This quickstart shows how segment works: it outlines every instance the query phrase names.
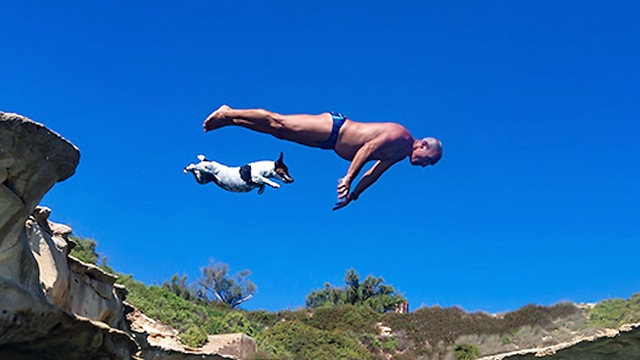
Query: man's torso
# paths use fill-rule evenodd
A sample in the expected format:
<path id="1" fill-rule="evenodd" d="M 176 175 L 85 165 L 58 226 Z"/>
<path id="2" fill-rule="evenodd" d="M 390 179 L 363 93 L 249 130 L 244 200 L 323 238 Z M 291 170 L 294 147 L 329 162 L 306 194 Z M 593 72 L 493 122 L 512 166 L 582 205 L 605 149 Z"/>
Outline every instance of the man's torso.
<path id="1" fill-rule="evenodd" d="M 413 138 L 407 129 L 400 125 L 395 123 L 363 123 L 347 120 L 340 130 L 335 150 L 340 157 L 352 161 L 356 153 L 363 145 L 369 142 L 379 144 L 372 155 L 368 160 L 399 161 L 411 153 L 411 149 L 413 144 Z"/>

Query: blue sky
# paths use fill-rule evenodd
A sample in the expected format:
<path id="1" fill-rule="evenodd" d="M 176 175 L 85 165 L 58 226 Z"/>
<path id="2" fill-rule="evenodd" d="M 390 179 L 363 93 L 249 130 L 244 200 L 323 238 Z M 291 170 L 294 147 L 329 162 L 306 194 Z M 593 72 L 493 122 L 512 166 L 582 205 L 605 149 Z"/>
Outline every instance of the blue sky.
<path id="1" fill-rule="evenodd" d="M 111 266 L 148 284 L 159 284 L 178 272 L 194 280 L 210 258 L 227 263 L 233 273 L 249 268 L 259 291 L 243 308 L 275 310 L 301 307 L 307 294 L 327 282 L 342 286 L 346 270 L 353 267 L 359 274 L 381 276 L 409 299 L 411 309 L 438 304 L 492 312 L 511 310 L 530 303 L 551 304 L 561 301 L 591 302 L 613 297 L 627 297 L 640 290 L 637 263 L 640 252 L 640 170 L 637 138 L 640 133 L 640 27 L 637 20 L 640 7 L 636 1 L 408 1 L 381 2 L 217 1 L 5 2 L 0 3 L 3 24 L 0 36 L 0 110 L 25 115 L 61 134 L 82 151 L 76 175 L 51 189 L 41 203 L 52 208 L 52 220 L 71 225 L 78 236 L 94 238 Z M 204 135 L 201 125 L 206 115 L 223 103 L 239 108 L 260 107 L 283 113 L 317 113 L 336 110 L 357 121 L 397 121 L 418 137 L 440 137 L 446 150 L 440 164 L 425 169 L 399 162 L 349 207 L 333 213 L 337 181 L 350 165 L 329 151 L 312 149 L 239 128 L 224 128 Z M 275 158 L 282 150 L 296 182 L 260 195 L 227 193 L 213 185 L 201 186 L 181 170 L 200 154 L 230 165 Z"/>

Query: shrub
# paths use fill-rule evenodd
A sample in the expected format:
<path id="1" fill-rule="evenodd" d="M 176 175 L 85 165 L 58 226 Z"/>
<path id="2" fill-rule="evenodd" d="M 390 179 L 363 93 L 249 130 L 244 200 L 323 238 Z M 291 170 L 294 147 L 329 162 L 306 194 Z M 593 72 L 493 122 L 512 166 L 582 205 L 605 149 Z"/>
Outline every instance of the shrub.
<path id="1" fill-rule="evenodd" d="M 339 329 L 345 331 L 352 331 L 359 334 L 366 333 L 375 333 L 375 323 L 379 321 L 379 314 L 370 308 L 366 307 L 359 307 L 351 305 L 344 305 L 333 308 L 319 308 L 314 311 L 312 316 L 305 320 L 305 323 L 318 329 L 330 331 Z"/>
<path id="2" fill-rule="evenodd" d="M 383 348 L 387 351 L 396 351 L 398 347 L 398 342 L 396 338 L 394 337 L 388 337 L 384 342 Z"/>
<path id="3" fill-rule="evenodd" d="M 112 268 L 107 265 L 107 258 L 98 254 L 96 250 L 98 245 L 96 241 L 92 239 L 87 239 L 75 236 L 70 236 L 70 240 L 71 240 L 77 245 L 71 249 L 70 255 L 71 255 L 83 262 L 93 264 L 99 266 L 103 270 L 109 273 L 115 274 L 115 272 Z"/>
<path id="4" fill-rule="evenodd" d="M 189 347 L 193 348 L 197 348 L 203 346 L 207 341 L 207 334 L 198 327 L 196 326 L 191 326 L 183 333 L 180 336 L 183 344 Z"/>
<path id="5" fill-rule="evenodd" d="M 238 333 L 243 333 L 250 336 L 255 336 L 255 331 L 251 323 L 243 313 L 236 311 L 232 311 L 228 312 L 224 318 L 224 321 L 227 327 L 227 332 Z"/>
<path id="6" fill-rule="evenodd" d="M 457 360 L 471 360 L 475 359 L 480 356 L 480 351 L 478 347 L 472 344 L 460 344 L 455 347 L 454 352 Z"/>
<path id="7" fill-rule="evenodd" d="M 555 319 L 572 315 L 582 311 L 572 304 L 565 303 L 549 307 L 528 305 L 516 311 L 506 314 L 502 317 L 495 317 L 482 312 L 472 313 L 466 313 L 463 309 L 455 307 L 449 308 L 434 307 L 428 308 L 421 308 L 409 314 L 382 314 L 382 322 L 393 328 L 396 332 L 404 332 L 404 337 L 408 344 L 424 344 L 426 340 L 431 344 L 438 344 L 451 345 L 461 335 L 478 334 L 508 336 L 514 334 L 516 330 L 524 326 L 552 326 Z M 415 345 L 408 350 L 417 352 L 423 347 Z M 512 341 L 512 338 L 504 338 L 503 341 Z M 437 351 L 435 348 L 427 352 Z"/>
<path id="8" fill-rule="evenodd" d="M 279 316 L 275 313 L 271 313 L 264 310 L 258 310 L 256 311 L 247 312 L 246 315 L 247 318 L 257 332 L 259 332 L 266 328 L 274 326 L 279 320 Z"/>
<path id="9" fill-rule="evenodd" d="M 70 240 L 71 240 L 77 245 L 73 248 L 69 254 L 84 262 L 97 265 L 100 256 L 96 253 L 97 243 L 94 239 L 86 239 L 74 236 L 70 236 Z"/>
<path id="10" fill-rule="evenodd" d="M 376 359 L 362 344 L 342 331 L 323 331 L 304 324 L 298 321 L 282 322 L 260 333 L 256 338 L 259 348 L 281 359 L 310 360 L 332 360 L 336 359 L 349 360 L 372 360 Z"/>
<path id="11" fill-rule="evenodd" d="M 626 300 L 620 299 L 612 299 L 603 301 L 595 305 L 589 312 L 589 325 L 595 326 L 612 327 L 618 327 L 624 323 L 639 322 L 640 320 L 640 293 L 632 295 L 630 299 Z"/>
<path id="12" fill-rule="evenodd" d="M 345 278 L 345 286 L 340 288 L 334 287 L 328 283 L 324 283 L 324 288 L 312 291 L 307 296 L 305 301 L 307 308 L 312 309 L 335 306 L 348 305 L 366 306 L 377 312 L 382 313 L 393 311 L 397 305 L 405 301 L 404 297 L 396 292 L 392 286 L 384 284 L 384 278 L 377 278 L 371 275 L 367 276 L 363 281 L 360 281 L 360 277 L 354 269 L 348 269 Z"/>

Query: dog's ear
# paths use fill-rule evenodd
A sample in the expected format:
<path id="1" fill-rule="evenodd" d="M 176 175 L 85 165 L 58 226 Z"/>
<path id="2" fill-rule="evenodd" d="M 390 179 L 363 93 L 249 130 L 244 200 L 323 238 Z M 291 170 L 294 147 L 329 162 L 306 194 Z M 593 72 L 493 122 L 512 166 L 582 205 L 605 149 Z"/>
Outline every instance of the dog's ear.
<path id="1" fill-rule="evenodd" d="M 276 159 L 276 163 L 282 163 L 283 161 L 283 152 L 281 152 L 279 157 L 277 161 Z"/>

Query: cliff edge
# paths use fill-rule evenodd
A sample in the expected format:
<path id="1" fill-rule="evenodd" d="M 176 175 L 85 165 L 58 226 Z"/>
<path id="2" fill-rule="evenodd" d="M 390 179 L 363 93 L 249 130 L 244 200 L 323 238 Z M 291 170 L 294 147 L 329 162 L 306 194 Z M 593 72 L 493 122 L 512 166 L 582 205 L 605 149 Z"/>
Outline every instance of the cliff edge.
<path id="1" fill-rule="evenodd" d="M 126 288 L 116 283 L 117 277 L 102 270 L 97 266 L 85 263 L 69 255 L 74 243 L 69 239 L 72 229 L 68 226 L 49 221 L 51 209 L 36 206 L 54 184 L 72 176 L 79 162 L 80 154 L 77 148 L 59 135 L 43 126 L 20 115 L 0 112 L 0 359 L 24 360 L 29 359 L 115 359 L 119 360 L 138 359 L 176 360 L 197 359 L 241 359 L 255 352 L 255 341 L 240 334 L 226 335 L 229 339 L 222 342 L 230 346 L 220 348 L 218 352 L 184 348 L 174 331 L 160 331 L 163 327 L 125 303 Z M 210 342 L 214 343 L 216 336 L 209 336 Z"/>

